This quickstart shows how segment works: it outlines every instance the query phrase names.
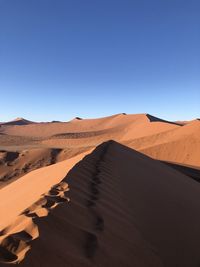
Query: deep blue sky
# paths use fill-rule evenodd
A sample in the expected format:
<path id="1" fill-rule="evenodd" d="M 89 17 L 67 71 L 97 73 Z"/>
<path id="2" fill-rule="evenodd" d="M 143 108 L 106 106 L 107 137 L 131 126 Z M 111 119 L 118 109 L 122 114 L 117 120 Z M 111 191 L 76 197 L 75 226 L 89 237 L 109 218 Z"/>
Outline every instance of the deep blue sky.
<path id="1" fill-rule="evenodd" d="M 88 117 L 98 117 L 122 112 L 131 113 L 148 113 L 168 119 L 191 119 L 200 116 L 200 0 L 188 0 L 0 0 L 0 121 L 9 120 L 16 116 L 25 117 L 32 120 L 67 120 L 75 116 Z"/>

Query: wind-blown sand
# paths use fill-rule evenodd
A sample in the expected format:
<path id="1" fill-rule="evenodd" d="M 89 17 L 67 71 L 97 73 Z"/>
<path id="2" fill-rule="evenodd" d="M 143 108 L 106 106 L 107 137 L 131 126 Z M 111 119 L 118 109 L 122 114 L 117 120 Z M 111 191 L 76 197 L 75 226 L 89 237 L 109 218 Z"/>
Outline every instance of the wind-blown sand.
<path id="1" fill-rule="evenodd" d="M 200 240 L 200 206 L 199 202 L 200 188 L 197 182 L 175 170 L 138 152 L 112 141 L 99 145 L 95 150 L 74 166 L 85 154 L 80 155 L 63 162 L 31 172 L 5 188 L 0 190 L 0 202 L 7 201 L 7 211 L 2 205 L 0 213 L 6 215 L 9 209 L 13 222 L 15 218 L 22 221 L 29 220 L 20 226 L 20 234 L 16 235 L 12 225 L 2 232 L 2 243 L 0 251 L 1 261 L 5 261 L 22 259 L 25 252 L 31 247 L 19 266 L 96 266 L 100 267 L 115 266 L 134 266 L 196 267 L 200 262 L 199 248 Z M 3 215 L 2 226 L 10 223 Z M 22 212 L 23 217 L 15 217 Z M 69 185 L 70 191 L 65 195 Z M 73 169 L 64 177 L 70 168 Z M 50 211 L 49 216 L 41 217 L 46 215 Z M 70 202 L 64 201 L 70 198 Z M 33 205 L 38 198 L 40 200 Z M 16 201 L 16 191 L 18 196 Z M 0 266 L 5 266 L 2 262 Z"/>

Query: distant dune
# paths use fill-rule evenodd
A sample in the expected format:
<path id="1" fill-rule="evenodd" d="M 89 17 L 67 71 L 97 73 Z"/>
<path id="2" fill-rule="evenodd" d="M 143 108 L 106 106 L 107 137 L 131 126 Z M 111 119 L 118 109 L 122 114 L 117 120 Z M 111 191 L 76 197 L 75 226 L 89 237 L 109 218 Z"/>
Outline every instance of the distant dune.
<path id="1" fill-rule="evenodd" d="M 197 167 L 200 167 L 200 121 L 195 120 L 179 128 L 174 131 L 167 132 L 148 139 L 149 140 L 134 140 L 129 146 L 135 147 L 136 143 L 139 142 L 143 145 L 138 149 L 142 152 L 157 159 L 169 161 L 177 163 L 180 163 Z"/>
<path id="2" fill-rule="evenodd" d="M 27 125 L 35 123 L 35 122 L 30 121 L 23 118 L 17 118 L 13 120 L 8 122 L 2 123 L 0 124 L 5 125 Z"/>
<path id="3" fill-rule="evenodd" d="M 72 119 L 72 121 L 82 120 L 82 118 L 78 117 L 74 117 L 76 118 Z"/>
<path id="4" fill-rule="evenodd" d="M 26 173 L 38 168 L 64 160 L 95 147 L 100 144 L 111 139 L 126 145 L 152 157 L 156 159 L 180 164 L 189 165 L 195 168 L 200 168 L 200 159 L 199 155 L 200 147 L 200 122 L 198 119 L 185 123 L 176 123 L 164 120 L 148 114 L 129 114 L 121 113 L 116 115 L 95 119 L 83 119 L 77 117 L 68 122 L 62 122 L 34 123 L 22 118 L 1 125 L 0 130 L 0 187 L 4 186 L 9 182 L 22 176 Z M 15 159 L 5 160 L 9 153 L 17 153 L 20 155 Z"/>
<path id="5" fill-rule="evenodd" d="M 45 138 L 53 136 L 57 134 L 90 132 L 97 131 L 105 131 L 114 133 L 118 134 L 119 131 L 123 137 L 124 134 L 130 134 L 134 138 L 146 135 L 149 135 L 153 133 L 160 132 L 176 128 L 181 126 L 179 125 L 156 118 L 147 114 L 135 114 L 131 115 L 121 114 L 118 114 L 108 117 L 96 119 L 75 119 L 71 121 L 64 123 L 40 123 L 21 126 L 16 125 L 12 127 L 6 127 L 6 125 L 1 127 L 1 132 L 8 135 L 19 136 L 25 136 L 39 138 Z M 134 133 L 130 132 L 134 130 Z"/>

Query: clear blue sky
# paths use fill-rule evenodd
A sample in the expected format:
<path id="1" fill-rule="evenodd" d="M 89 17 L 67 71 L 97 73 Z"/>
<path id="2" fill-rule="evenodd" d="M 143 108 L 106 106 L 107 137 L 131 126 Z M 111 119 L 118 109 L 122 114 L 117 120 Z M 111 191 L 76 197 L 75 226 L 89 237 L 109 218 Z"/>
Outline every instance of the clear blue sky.
<path id="1" fill-rule="evenodd" d="M 191 119 L 200 116 L 200 0 L 188 0 L 0 0 L 0 121 L 8 120 L 18 116 L 38 121 L 43 120 L 67 120 L 75 116 L 88 117 L 98 117 L 122 112 L 131 113 L 147 113 L 167 119 Z"/>

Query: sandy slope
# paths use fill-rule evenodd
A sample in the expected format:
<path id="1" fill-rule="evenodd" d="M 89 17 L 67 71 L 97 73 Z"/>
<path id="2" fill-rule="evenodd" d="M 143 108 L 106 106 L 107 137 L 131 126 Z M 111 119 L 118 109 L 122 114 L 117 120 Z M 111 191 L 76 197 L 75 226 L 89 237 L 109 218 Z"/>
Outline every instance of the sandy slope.
<path id="1" fill-rule="evenodd" d="M 65 192 L 68 191 L 68 183 L 60 182 L 69 170 L 79 161 L 84 157 L 85 152 L 66 161 L 59 163 L 33 171 L 0 190 L 0 212 L 1 216 L 0 227 L 0 261 L 2 264 L 11 262 L 16 263 L 22 260 L 27 252 L 30 248 L 30 242 L 39 236 L 38 227 L 34 223 L 32 219 L 35 215 L 40 216 L 47 216 L 48 212 L 58 204 L 62 202 L 65 202 L 69 199 L 65 196 Z"/>
<path id="2" fill-rule="evenodd" d="M 149 135 L 149 136 L 136 139 L 125 142 L 129 146 L 138 150 L 152 157 L 160 160 L 164 160 L 178 163 L 200 167 L 200 120 L 195 120 L 181 127 L 175 129 L 171 131 L 167 131 L 163 133 L 159 133 L 154 135 Z"/>
<path id="3" fill-rule="evenodd" d="M 5 186 L 9 183 L 15 180 L 29 172 L 39 168 L 53 164 L 70 158 L 83 152 L 88 150 L 88 149 L 80 147 L 76 149 L 72 149 L 66 148 L 67 149 L 46 148 L 42 148 L 28 149 L 20 151 L 14 151 L 16 152 L 10 151 L 0 150 L 0 188 Z"/>
<path id="4" fill-rule="evenodd" d="M 199 249 L 200 237 L 200 206 L 199 201 L 200 189 L 199 184 L 188 177 L 163 164 L 153 160 L 133 150 L 114 142 L 107 142 L 97 148 L 74 167 L 68 174 L 61 184 L 57 185 L 38 202 L 27 210 L 30 205 L 38 199 L 42 193 L 48 192 L 52 186 L 60 181 L 65 174 L 83 155 L 79 156 L 68 161 L 37 170 L 23 177 L 0 191 L 0 203 L 6 201 L 7 211 L 4 205 L 0 207 L 2 215 L 10 209 L 10 220 L 26 208 L 23 219 L 32 218 L 39 229 L 39 239 L 37 229 L 26 224 L 26 232 L 21 225 L 20 234 L 14 235 L 13 227 L 8 228 L 2 235 L 9 235 L 9 230 L 12 234 L 10 238 L 7 237 L 0 249 L 1 261 L 7 256 L 8 259 L 20 254 L 19 241 L 23 241 L 30 246 L 30 240 L 35 239 L 31 244 L 31 249 L 19 266 L 70 266 L 74 267 L 85 266 L 120 266 L 154 267 L 158 266 L 175 267 L 197 267 L 200 261 Z M 37 216 L 44 216 L 46 211 L 42 210 L 42 200 L 43 206 L 47 209 L 47 202 L 49 195 L 52 202 L 52 196 L 58 194 L 58 198 L 49 207 L 53 205 L 66 195 L 62 192 L 66 190 L 68 183 L 70 189 L 69 196 L 71 200 L 68 205 L 64 202 L 51 211 L 47 217 L 42 218 Z M 3 216 L 2 227 L 8 224 L 9 220 Z M 14 192 L 18 192 L 17 200 Z M 24 244 L 20 244 L 22 249 Z"/>
<path id="5" fill-rule="evenodd" d="M 75 164 L 82 159 L 85 154 L 83 153 L 68 160 L 46 167 L 33 171 L 14 182 L 4 188 L 0 190 L 0 214 L 8 214 L 1 219 L 0 224 L 0 229 L 3 229 L 7 225 L 21 212 L 26 208 L 35 202 L 43 193 L 48 191 L 52 185 L 58 183 L 73 166 Z M 6 212 L 9 210 L 11 212 Z"/>

